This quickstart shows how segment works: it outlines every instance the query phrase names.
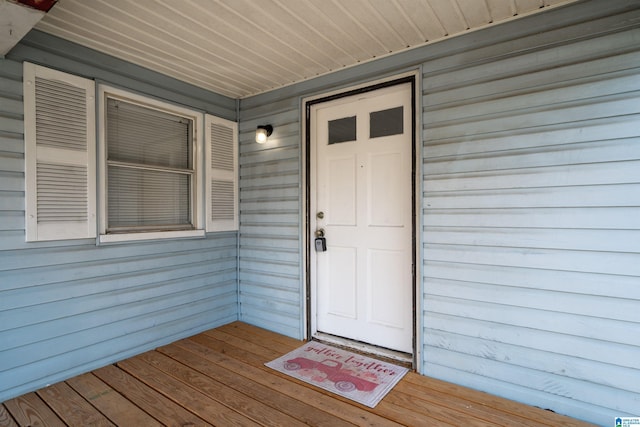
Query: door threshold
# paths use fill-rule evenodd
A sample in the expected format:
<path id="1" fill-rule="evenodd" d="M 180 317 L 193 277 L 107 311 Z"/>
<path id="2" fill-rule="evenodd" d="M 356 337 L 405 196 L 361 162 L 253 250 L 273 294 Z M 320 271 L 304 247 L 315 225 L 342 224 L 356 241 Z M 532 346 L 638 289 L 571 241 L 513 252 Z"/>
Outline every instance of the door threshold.
<path id="1" fill-rule="evenodd" d="M 316 332 L 312 338 L 317 341 L 330 344 L 350 350 L 360 354 L 372 356 L 378 358 L 387 359 L 387 361 L 399 364 L 410 369 L 414 369 L 413 362 L 414 362 L 414 358 L 412 354 L 389 349 L 377 346 L 363 342 L 349 339 L 321 332 Z"/>

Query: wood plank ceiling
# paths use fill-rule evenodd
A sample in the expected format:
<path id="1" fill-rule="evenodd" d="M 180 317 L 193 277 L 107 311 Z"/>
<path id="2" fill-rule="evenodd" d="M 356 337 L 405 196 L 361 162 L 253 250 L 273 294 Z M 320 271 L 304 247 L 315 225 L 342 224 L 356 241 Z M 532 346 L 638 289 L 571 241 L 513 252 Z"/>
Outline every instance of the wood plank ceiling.
<path id="1" fill-rule="evenodd" d="M 35 28 L 43 31 L 233 98 L 244 98 L 419 46 L 575 1 L 571 0 L 60 0 Z"/>

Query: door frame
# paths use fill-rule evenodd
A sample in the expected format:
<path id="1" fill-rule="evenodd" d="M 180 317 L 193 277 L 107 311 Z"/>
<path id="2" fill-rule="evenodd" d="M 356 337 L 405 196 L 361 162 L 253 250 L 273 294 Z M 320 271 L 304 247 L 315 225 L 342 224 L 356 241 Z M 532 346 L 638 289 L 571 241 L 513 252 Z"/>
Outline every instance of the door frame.
<path id="1" fill-rule="evenodd" d="M 304 282 L 304 297 L 302 301 L 304 339 L 308 340 L 318 338 L 349 346 L 379 355 L 409 361 L 399 353 L 344 339 L 321 336 L 317 336 L 315 305 L 313 299 L 315 291 L 312 287 L 312 274 L 313 240 L 311 236 L 311 165 L 311 106 L 388 87 L 407 83 L 411 84 L 412 126 L 412 241 L 412 297 L 414 314 L 413 319 L 413 352 L 410 359 L 414 369 L 419 369 L 421 341 L 418 331 L 421 326 L 420 315 L 422 311 L 420 295 L 421 285 L 421 244 L 420 231 L 422 223 L 420 213 L 422 184 L 420 135 L 421 119 L 419 106 L 420 84 L 420 69 L 382 79 L 304 98 L 301 105 L 303 117 L 302 124 L 303 145 L 302 166 L 302 223 L 301 227 L 302 239 L 301 243 L 304 261 L 302 268 L 302 275 Z"/>

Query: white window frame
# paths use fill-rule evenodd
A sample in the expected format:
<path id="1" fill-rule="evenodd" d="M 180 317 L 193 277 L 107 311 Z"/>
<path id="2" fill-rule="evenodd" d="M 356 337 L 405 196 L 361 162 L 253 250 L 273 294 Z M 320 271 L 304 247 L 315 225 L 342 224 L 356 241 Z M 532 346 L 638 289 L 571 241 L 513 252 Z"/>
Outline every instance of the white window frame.
<path id="1" fill-rule="evenodd" d="M 98 243 L 110 243 L 130 241 L 183 238 L 205 237 L 204 203 L 204 168 L 202 164 L 203 156 L 203 137 L 204 115 L 200 112 L 173 104 L 106 85 L 100 84 L 98 88 L 98 171 L 99 229 Z M 193 164 L 195 168 L 192 192 L 193 220 L 194 230 L 178 230 L 164 231 L 120 233 L 107 234 L 108 213 L 107 208 L 107 179 L 106 104 L 108 98 L 116 99 L 184 117 L 193 121 Z"/>

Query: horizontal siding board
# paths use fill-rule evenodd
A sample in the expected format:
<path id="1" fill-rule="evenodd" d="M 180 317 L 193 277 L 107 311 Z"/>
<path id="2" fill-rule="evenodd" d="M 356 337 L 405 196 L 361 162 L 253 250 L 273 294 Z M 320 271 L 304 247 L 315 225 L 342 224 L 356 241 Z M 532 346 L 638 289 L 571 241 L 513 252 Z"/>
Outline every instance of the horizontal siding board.
<path id="1" fill-rule="evenodd" d="M 273 262 L 292 265 L 297 265 L 299 254 L 297 248 L 293 250 L 286 250 L 282 248 L 266 247 L 259 247 L 253 248 L 241 247 L 240 250 L 243 257 L 256 261 L 259 260 L 263 262 Z"/>
<path id="2" fill-rule="evenodd" d="M 0 105 L 0 114 L 5 114 L 15 118 L 15 119 L 22 120 L 24 111 L 24 106 L 21 98 L 17 98 L 7 97 L 4 93 L 3 95 L 2 103 Z"/>
<path id="3" fill-rule="evenodd" d="M 590 102 L 606 97 L 622 96 L 636 92 L 640 89 L 640 83 L 637 78 L 639 68 L 634 68 L 623 72 L 604 74 L 599 81 L 591 81 L 584 83 L 574 81 L 565 83 L 552 88 L 533 88 L 522 94 L 512 94 L 495 99 L 487 100 L 482 99 L 476 100 L 467 100 L 463 105 L 448 107 L 441 106 L 436 109 L 429 109 L 427 114 L 431 123 L 440 123 L 457 121 L 478 116 L 487 117 L 505 115 L 511 116 L 514 112 L 523 111 L 534 111 L 547 108 L 551 105 Z"/>
<path id="4" fill-rule="evenodd" d="M 636 276 L 640 275 L 640 266 L 637 262 L 638 255 L 633 253 L 607 253 L 605 257 L 603 253 L 586 251 L 572 251 L 509 247 L 468 246 L 431 244 L 424 248 L 428 261 L 450 261 L 454 260 L 462 264 L 480 264 L 502 266 L 514 266 L 527 268 L 582 272 L 587 273 Z"/>
<path id="5" fill-rule="evenodd" d="M 244 322 L 257 326 L 263 327 L 268 326 L 269 330 L 297 339 L 301 339 L 298 315 L 294 316 L 288 316 L 279 312 L 275 312 L 263 311 L 249 305 L 243 306 L 242 308 L 244 313 L 242 317 Z"/>
<path id="6" fill-rule="evenodd" d="M 299 293 L 300 279 L 300 274 L 286 276 L 282 274 L 268 273 L 252 269 L 252 264 L 246 264 L 240 269 L 239 278 L 244 287 L 245 285 L 249 287 L 263 287 L 266 289 L 285 289 L 292 290 L 297 294 Z"/>
<path id="7" fill-rule="evenodd" d="M 240 269 L 246 269 L 250 271 L 259 271 L 267 275 L 274 275 L 286 277 L 290 277 L 299 276 L 299 265 L 296 263 L 282 261 L 278 261 L 262 258 L 252 258 L 243 256 L 243 259 L 240 264 Z"/>
<path id="8" fill-rule="evenodd" d="M 590 339 L 632 346 L 637 345 L 637 337 L 630 332 L 637 329 L 637 324 L 616 320 L 576 315 L 553 311 L 549 309 L 534 309 L 523 307 L 479 301 L 460 297 L 444 297 L 430 294 L 429 297 L 434 307 L 433 311 L 471 319 L 484 320 L 496 323 L 503 323 L 529 329 L 535 329 L 569 335 L 575 335 Z"/>
<path id="9" fill-rule="evenodd" d="M 446 261 L 433 261 L 429 260 L 425 263 L 424 276 L 429 285 L 427 292 L 431 290 L 431 283 L 436 283 L 443 279 L 457 281 L 519 288 L 524 290 L 533 289 L 542 291 L 561 292 L 578 295 L 578 299 L 583 295 L 611 298 L 615 301 L 626 299 L 631 303 L 640 299 L 640 288 L 636 286 L 637 278 L 633 276 L 615 275 L 601 275 L 571 271 L 565 271 L 523 268 L 523 267 L 470 264 L 461 265 L 454 260 Z"/>
<path id="10" fill-rule="evenodd" d="M 117 361 L 139 353 L 137 349 L 141 348 L 143 352 L 198 333 L 216 326 L 231 322 L 237 316 L 226 308 L 193 313 L 194 306 L 180 307 L 180 312 L 175 308 L 168 311 L 173 320 L 162 323 L 158 323 L 151 328 L 131 330 L 126 334 L 121 334 L 104 341 L 84 347 L 80 346 L 69 352 L 58 354 L 37 364 L 25 365 L 12 371 L 5 377 L 7 381 L 18 384 L 16 388 L 17 393 L 22 394 L 41 387 L 43 382 L 49 380 L 54 383 L 84 372 L 90 371 Z M 155 313 L 147 318 L 144 323 L 157 319 L 164 313 Z M 164 333 L 159 339 L 154 332 L 154 328 L 160 328 Z M 0 391 L 0 400 L 6 400 L 8 394 Z M 95 358 L 88 362 L 86 357 L 87 353 L 92 354 Z M 205 305 L 211 301 L 202 301 L 201 304 Z M 218 319 L 212 322 L 211 317 Z"/>
<path id="11" fill-rule="evenodd" d="M 638 395 L 613 388 L 582 381 L 571 379 L 563 375 L 554 375 L 514 366 L 484 357 L 475 357 L 469 354 L 446 350 L 439 348 L 431 348 L 430 351 L 435 355 L 439 356 L 438 360 L 447 361 L 444 366 L 465 371 L 474 374 L 496 379 L 505 382 L 509 382 L 523 371 L 527 379 L 526 388 L 537 390 L 549 394 L 583 402 L 592 405 L 600 405 L 629 413 L 636 409 L 638 401 Z M 515 382 L 515 386 L 524 386 Z"/>
<path id="12" fill-rule="evenodd" d="M 624 368 L 607 364 L 581 359 L 577 359 L 561 354 L 546 354 L 547 352 L 519 346 L 497 342 L 489 342 L 479 338 L 462 335 L 442 333 L 434 330 L 425 341 L 425 345 L 505 363 L 555 375 L 561 380 L 564 376 L 576 380 L 597 383 L 607 387 L 615 388 L 619 387 L 624 391 L 635 393 L 640 393 L 638 385 L 626 380 L 629 372 Z"/>
<path id="13" fill-rule="evenodd" d="M 593 164 L 580 178 L 585 179 L 584 175 L 598 175 L 612 173 L 607 169 L 620 166 L 621 170 L 616 176 L 619 182 L 636 182 L 640 175 L 634 173 L 633 166 L 637 166 L 637 160 L 640 153 L 640 137 L 602 141 L 514 150 L 507 150 L 482 154 L 477 153 L 465 155 L 440 157 L 425 162 L 426 175 L 431 179 L 435 179 L 430 175 L 444 175 L 453 171 L 457 174 L 468 172 L 476 173 L 485 171 L 520 170 L 524 172 L 530 172 L 548 173 L 548 167 Z M 557 175 L 561 177 L 574 173 L 573 169 L 564 169 Z M 617 163 L 625 161 L 636 162 L 626 169 Z M 598 167 L 605 167 L 603 171 L 593 170 Z M 532 168 L 544 168 L 537 171 L 528 171 Z M 495 171 L 493 176 L 500 176 Z M 615 163 L 608 165 L 604 163 Z"/>
<path id="14" fill-rule="evenodd" d="M 240 170 L 240 177 L 252 177 L 254 178 L 264 176 L 268 176 L 272 174 L 284 174 L 299 173 L 299 165 L 297 161 L 290 160 L 292 161 L 281 162 L 281 161 L 264 162 L 249 164 L 245 164 Z"/>
<path id="15" fill-rule="evenodd" d="M 24 153 L 24 144 L 22 134 L 18 134 L 7 132 L 3 132 L 0 128 L 0 147 L 2 147 L 1 151 L 4 153 Z"/>
<path id="16" fill-rule="evenodd" d="M 514 247 L 538 249 L 553 249 L 602 252 L 601 256 L 607 256 L 606 252 L 640 253 L 640 230 L 616 229 L 593 230 L 575 229 L 551 229 L 529 228 L 524 223 L 521 227 L 502 228 L 454 227 L 430 227 L 425 230 L 424 242 L 428 244 L 470 245 L 501 247 Z M 618 227 L 613 222 L 610 227 Z"/>
<path id="17" fill-rule="evenodd" d="M 482 319 L 461 317 L 453 313 L 442 314 L 438 312 L 426 311 L 424 320 L 428 333 L 447 334 L 455 334 L 448 339 L 453 339 L 458 335 L 476 337 L 485 340 L 487 345 L 491 345 L 495 342 L 530 348 L 555 355 L 565 355 L 574 359 L 579 359 L 585 363 L 592 361 L 597 362 L 597 367 L 601 363 L 624 369 L 637 369 L 638 350 L 636 346 L 584 338 L 576 335 L 565 334 L 537 329 L 529 329 L 508 324 L 504 322 L 495 322 Z M 539 363 L 547 363 L 544 358 L 540 358 Z M 428 362 L 436 360 L 430 358 Z"/>
<path id="18" fill-rule="evenodd" d="M 25 230 L 11 230 L 9 231 L 0 231 L 0 250 L 6 251 L 13 250 L 18 250 L 31 249 L 33 245 L 25 241 Z M 79 244 L 95 244 L 95 239 L 81 239 L 83 240 L 63 241 L 51 241 L 38 244 L 39 247 L 54 248 L 63 248 L 72 247 Z"/>
<path id="19" fill-rule="evenodd" d="M 46 284 L 101 277 L 107 277 L 114 272 L 113 266 L 114 262 L 106 259 L 101 261 L 71 262 L 41 267 L 32 267 L 27 269 L 7 270 L 3 274 L 8 283 L 2 287 L 12 289 L 27 286 L 36 286 Z M 203 250 L 198 252 L 170 253 L 160 256 L 148 256 L 117 261 L 117 274 L 133 273 L 141 271 L 153 272 L 158 268 L 168 267 L 201 261 L 210 261 L 214 259 L 210 251 Z M 234 249 L 230 248 L 230 254 Z"/>
<path id="20" fill-rule="evenodd" d="M 240 153 L 239 162 L 241 170 L 244 166 L 277 161 L 278 162 L 291 161 L 295 163 L 299 163 L 298 155 L 298 151 L 296 147 L 283 147 L 277 148 L 266 149 L 264 153 L 260 152 L 252 152 L 246 153 L 242 148 Z M 254 135 L 252 141 L 256 140 Z"/>
<path id="21" fill-rule="evenodd" d="M 279 236 L 273 237 L 250 236 L 242 236 L 240 239 L 240 249 L 260 248 L 264 249 L 269 248 L 281 249 L 290 251 L 298 249 L 299 245 L 299 242 L 297 238 L 287 238 Z"/>
<path id="22" fill-rule="evenodd" d="M 623 230 L 627 229 L 634 230 L 640 229 L 640 207 L 560 207 L 558 208 L 538 208 L 534 210 L 525 208 L 494 208 L 478 209 L 470 208 L 462 210 L 458 209 L 431 209 L 424 222 L 425 226 L 478 227 L 518 227 L 578 229 L 610 229 L 614 226 L 618 229 Z"/>
<path id="23" fill-rule="evenodd" d="M 243 217 L 243 223 L 246 225 L 254 225 L 263 224 L 267 226 L 271 224 L 297 224 L 299 217 L 298 212 L 294 212 L 283 210 L 277 210 L 275 211 L 267 211 L 246 213 Z"/>
<path id="24" fill-rule="evenodd" d="M 37 349 L 44 344 L 55 343 L 56 351 L 69 351 L 84 339 L 88 339 L 87 334 L 99 333 L 101 328 L 109 329 L 113 323 L 127 324 L 126 331 L 131 330 L 134 324 L 138 325 L 141 317 L 150 315 L 187 304 L 192 304 L 194 313 L 198 307 L 192 301 L 209 301 L 208 307 L 213 308 L 211 302 L 215 298 L 216 302 L 226 306 L 232 305 L 236 295 L 229 294 L 225 296 L 212 295 L 209 282 L 195 289 L 188 289 L 193 284 L 185 279 L 184 284 L 186 289 L 175 294 L 150 298 L 143 304 L 135 303 L 113 305 L 104 309 L 98 309 L 84 315 L 75 314 L 73 319 L 63 318 L 49 321 L 52 334 L 50 335 L 40 332 L 42 340 L 18 345 L 14 344 L 9 341 L 3 351 L 6 360 L 13 361 L 5 364 L 2 369 L 9 369 L 40 360 L 42 354 Z M 29 332 L 29 328 L 19 328 L 18 332 Z M 54 325 L 65 329 L 54 329 Z"/>
<path id="25" fill-rule="evenodd" d="M 612 298 L 604 299 L 596 295 L 575 294 L 563 288 L 552 290 L 546 289 L 524 288 L 513 285 L 499 285 L 483 283 L 478 281 L 461 281 L 431 278 L 429 282 L 429 295 L 449 298 L 453 299 L 458 298 L 490 304 L 496 304 L 504 306 L 528 309 L 540 309 L 545 316 L 546 312 L 595 318 L 594 322 L 600 319 L 613 320 L 616 326 L 626 321 L 630 322 L 627 329 L 632 329 L 640 326 L 640 313 L 633 312 L 640 300 L 629 298 Z M 598 329 L 607 329 L 604 322 L 598 325 Z M 590 321 L 586 319 L 585 325 Z"/>
<path id="26" fill-rule="evenodd" d="M 186 240 L 178 240 L 171 242 L 143 243 L 136 243 L 124 245 L 105 245 L 98 248 L 80 245 L 70 248 L 64 253 L 58 253 L 47 248 L 32 248 L 28 257 L 21 256 L 25 254 L 20 252 L 7 253 L 0 261 L 0 270 L 24 269 L 34 267 L 58 266 L 64 264 L 73 264 L 105 260 L 117 260 L 126 261 L 134 257 L 147 257 L 152 258 L 157 255 L 170 257 L 172 253 L 178 254 L 191 251 L 197 252 L 218 251 L 220 257 L 229 256 L 229 252 L 234 250 L 236 239 L 235 234 L 216 234 L 215 242 L 206 239 Z"/>
<path id="27" fill-rule="evenodd" d="M 22 212 L 14 211 L 10 211 L 8 212 L 4 211 L 0 211 L 0 231 L 19 230 L 24 230 L 24 215 Z"/>
<path id="28" fill-rule="evenodd" d="M 505 76 L 521 74 L 532 69 L 542 69 L 551 70 L 566 63 L 579 63 L 597 58 L 612 52 L 620 54 L 636 49 L 635 38 L 638 29 L 633 21 L 640 15 L 637 8 L 629 7 L 629 11 L 618 14 L 611 8 L 611 16 L 571 23 L 545 31 L 536 31 L 521 37 L 511 37 L 504 35 L 507 40 L 476 48 L 464 53 L 465 61 L 460 63 L 460 55 L 447 55 L 428 61 L 430 65 L 424 76 L 441 76 L 451 82 L 456 82 L 455 74 L 460 77 L 460 83 L 470 84 L 477 80 L 499 79 Z M 483 70 L 486 74 L 478 74 L 477 67 L 489 66 Z M 434 87 L 443 87 L 443 81 L 434 81 Z M 582 17 L 575 16 L 579 21 Z M 506 29 L 506 25 L 501 28 Z"/>
<path id="29" fill-rule="evenodd" d="M 507 189 L 534 187 L 554 187 L 560 184 L 567 186 L 588 185 L 612 185 L 623 182 L 630 183 L 640 183 L 640 161 L 636 160 L 624 161 L 614 161 L 606 163 L 595 163 L 567 165 L 501 169 L 490 171 L 482 170 L 475 172 L 463 172 L 436 174 L 430 175 L 425 185 L 430 192 L 465 190 Z M 632 140 L 629 144 L 635 144 Z"/>
<path id="30" fill-rule="evenodd" d="M 602 420 L 601 425 L 608 425 L 607 420 L 611 420 L 620 415 L 620 411 L 615 410 L 598 405 L 589 404 L 561 396 L 552 394 L 526 387 L 526 382 L 519 384 L 506 383 L 489 377 L 429 362 L 425 368 L 430 375 L 436 378 L 445 379 L 461 385 L 476 389 L 488 389 L 493 394 L 529 404 L 546 409 L 556 408 L 560 406 L 570 406 L 576 411 L 576 418 L 584 420 Z"/>
<path id="31" fill-rule="evenodd" d="M 0 211 L 24 211 L 25 201 L 24 192 L 14 191 L 0 191 Z"/>
<path id="32" fill-rule="evenodd" d="M 22 117 L 17 117 L 13 115 L 9 115 L 5 113 L 6 114 L 0 114 L 0 129 L 6 132 L 13 133 L 22 133 L 24 129 L 24 123 Z"/>
<path id="33" fill-rule="evenodd" d="M 605 97 L 582 104 L 578 103 L 557 104 L 540 111 L 526 112 L 520 111 L 516 114 L 502 117 L 488 116 L 479 117 L 475 116 L 470 120 L 455 122 L 442 122 L 438 124 L 432 124 L 428 113 L 423 114 L 423 123 L 431 123 L 425 126 L 426 139 L 430 141 L 439 141 L 450 138 L 475 135 L 485 135 L 490 134 L 494 135 L 525 128 L 536 131 L 541 127 L 601 118 L 627 115 L 640 113 L 640 107 L 637 101 L 638 93 L 629 93 L 619 96 Z"/>
<path id="34" fill-rule="evenodd" d="M 256 275 L 246 274 L 243 277 L 243 284 L 244 284 L 242 292 L 252 296 L 254 298 L 266 298 L 273 297 L 277 300 L 289 304 L 298 303 L 298 291 L 297 286 L 294 280 L 285 280 L 275 281 L 271 283 L 267 283 L 255 281 Z"/>
<path id="35" fill-rule="evenodd" d="M 290 172 L 266 175 L 260 175 L 244 179 L 243 191 L 246 191 L 254 189 L 271 188 L 275 188 L 285 186 L 291 187 L 292 186 L 298 186 L 299 177 L 297 171 L 294 173 Z"/>
<path id="36" fill-rule="evenodd" d="M 249 214 L 262 213 L 266 213 L 276 211 L 280 209 L 290 212 L 293 210 L 298 210 L 300 201 L 298 197 L 291 196 L 286 199 L 270 200 L 266 198 L 262 198 L 256 197 L 250 200 L 243 200 L 240 204 L 240 210 L 243 212 L 248 212 Z"/>
<path id="37" fill-rule="evenodd" d="M 22 153 L 6 152 L 0 150 L 0 173 L 2 174 L 3 182 L 0 186 L 0 189 L 6 191 L 24 191 L 24 175 L 15 176 L 16 173 L 24 174 L 24 157 Z M 22 186 L 18 187 L 15 181 L 18 177 Z M 11 179 L 11 188 L 8 184 Z M 11 174 L 14 176 L 4 177 Z"/>
<path id="38" fill-rule="evenodd" d="M 429 94 L 429 103 L 422 108 L 426 110 L 434 110 L 439 108 L 460 105 L 467 102 L 483 101 L 529 93 L 537 89 L 549 90 L 573 84 L 577 81 L 597 81 L 602 79 L 602 75 L 611 72 L 619 74 L 633 74 L 637 69 L 637 65 L 640 60 L 640 52 L 636 51 L 618 55 L 608 50 L 604 57 L 580 63 L 569 62 L 553 69 L 553 78 L 549 74 L 549 69 L 529 69 L 525 73 L 497 79 L 485 76 L 486 81 L 477 81 L 471 84 L 455 81 L 450 83 L 444 88 L 437 88 L 427 89 L 440 77 L 448 78 L 448 75 L 436 76 L 429 76 L 423 80 L 424 94 Z"/>
<path id="39" fill-rule="evenodd" d="M 299 304 L 297 300 L 291 301 L 281 299 L 269 294 L 267 298 L 263 295 L 255 295 L 244 289 L 241 296 L 243 305 L 252 306 L 253 310 L 258 310 L 264 312 L 275 312 L 290 316 L 292 318 L 296 318 L 299 314 Z"/>
<path id="40" fill-rule="evenodd" d="M 201 269 L 203 273 L 191 276 L 185 275 L 176 279 L 153 282 L 141 285 L 107 289 L 86 295 L 82 293 L 78 286 L 49 286 L 52 290 L 43 290 L 42 294 L 32 300 L 28 300 L 14 306 L 9 305 L 13 299 L 17 299 L 22 295 L 24 301 L 24 292 L 20 293 L 16 292 L 7 296 L 7 304 L 1 313 L 7 317 L 7 323 L 2 325 L 2 332 L 12 332 L 17 329 L 80 314 L 89 314 L 93 311 L 108 309 L 113 309 L 113 315 L 119 315 L 120 308 L 130 304 L 136 305 L 142 302 L 167 298 L 174 294 L 186 291 L 193 287 L 207 287 L 213 292 L 228 291 L 230 287 L 228 280 L 234 280 L 231 270 L 227 275 L 227 282 L 222 278 L 216 275 L 212 275 L 210 270 Z M 73 301 L 78 304 L 69 308 L 67 300 L 55 295 L 66 291 L 77 294 Z M 17 338 L 17 342 L 27 338 Z"/>
<path id="41" fill-rule="evenodd" d="M 4 61 L 0 59 L 0 61 L 3 61 L 3 71 L 0 74 L 0 92 L 5 99 L 20 99 L 22 96 L 22 70 L 20 70 L 20 74 L 17 76 L 7 76 L 7 72 L 4 70 L 5 64 L 12 63 L 9 61 Z M 7 111 L 3 100 L 3 105 L 0 111 Z"/>
<path id="42" fill-rule="evenodd" d="M 632 184 L 593 185 L 583 186 L 560 186 L 549 188 L 544 187 L 520 189 L 472 190 L 441 192 L 425 192 L 425 199 L 426 209 L 455 209 L 506 208 L 601 207 L 611 206 L 616 207 L 635 207 L 640 206 L 640 184 Z"/>
<path id="43" fill-rule="evenodd" d="M 15 192 L 24 190 L 24 174 L 20 171 L 7 171 L 5 168 L 0 171 L 0 191 L 10 191 Z M 0 164 L 2 164 L 2 158 L 0 154 Z M 12 164 L 16 164 L 13 161 Z"/>

